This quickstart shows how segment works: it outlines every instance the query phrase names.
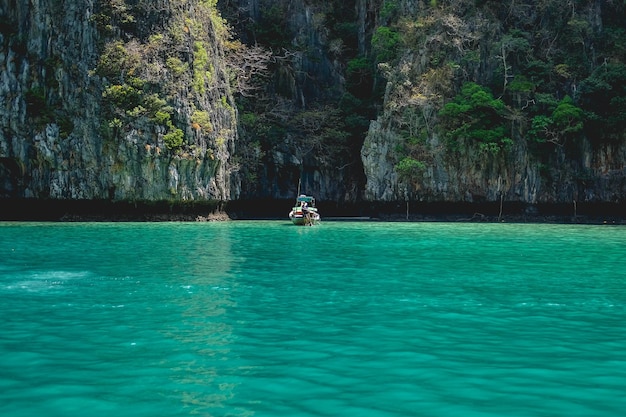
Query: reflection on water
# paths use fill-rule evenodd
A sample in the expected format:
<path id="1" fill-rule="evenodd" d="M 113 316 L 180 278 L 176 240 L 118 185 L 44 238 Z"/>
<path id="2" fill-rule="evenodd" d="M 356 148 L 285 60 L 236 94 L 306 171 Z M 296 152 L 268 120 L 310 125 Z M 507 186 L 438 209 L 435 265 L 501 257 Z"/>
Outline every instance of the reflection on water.
<path id="1" fill-rule="evenodd" d="M 173 384 L 178 387 L 182 404 L 200 414 L 205 413 L 210 414 L 211 410 L 224 409 L 235 396 L 238 384 L 232 377 L 232 363 L 236 361 L 230 346 L 233 342 L 233 326 L 225 321 L 229 310 L 238 306 L 232 295 L 237 286 L 236 277 L 231 273 L 232 263 L 239 261 L 232 252 L 231 229 L 225 227 L 208 229 L 203 233 L 188 240 L 182 248 L 178 237 L 173 237 L 163 246 L 179 248 L 175 258 L 171 258 L 167 270 L 168 282 L 185 291 L 177 291 L 171 301 L 181 309 L 179 321 L 169 322 L 167 327 L 162 330 L 164 337 L 176 341 L 176 353 L 173 357 L 165 358 L 163 364 L 171 367 Z M 187 355 L 191 350 L 194 355 Z"/>

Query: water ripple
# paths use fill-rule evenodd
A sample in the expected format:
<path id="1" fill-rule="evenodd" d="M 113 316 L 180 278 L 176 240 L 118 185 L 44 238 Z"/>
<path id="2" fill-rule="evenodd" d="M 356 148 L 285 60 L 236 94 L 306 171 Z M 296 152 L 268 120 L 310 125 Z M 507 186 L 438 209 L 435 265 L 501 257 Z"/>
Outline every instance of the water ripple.
<path id="1" fill-rule="evenodd" d="M 575 416 L 618 417 L 626 407 L 622 389 L 626 384 L 625 335 L 626 279 L 626 233 L 625 229 L 548 225 L 513 225 L 326 223 L 316 228 L 293 228 L 278 222 L 234 222 L 227 224 L 5 224 L 0 226 L 0 324 L 0 415 L 12 417 L 39 415 L 82 416 L 87 409 L 94 416 L 315 416 Z"/>

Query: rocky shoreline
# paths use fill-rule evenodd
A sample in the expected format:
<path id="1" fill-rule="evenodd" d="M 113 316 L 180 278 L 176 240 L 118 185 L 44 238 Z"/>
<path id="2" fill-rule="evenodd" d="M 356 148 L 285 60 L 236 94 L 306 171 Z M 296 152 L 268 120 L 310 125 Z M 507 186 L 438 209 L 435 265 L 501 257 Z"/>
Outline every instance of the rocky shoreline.
<path id="1" fill-rule="evenodd" d="M 460 215 L 435 217 L 437 216 L 426 216 L 416 215 L 403 218 L 400 216 L 384 216 L 379 220 L 386 221 L 432 222 L 454 222 L 477 223 L 525 223 L 548 224 L 570 224 L 609 225 L 626 225 L 626 218 L 613 216 L 608 217 L 598 216 L 558 216 L 554 215 L 548 216 L 532 215 L 534 216 L 524 215 L 491 216 L 480 213 L 475 213 L 471 216 L 464 216 Z"/>
<path id="2" fill-rule="evenodd" d="M 137 214 L 131 215 L 83 214 L 65 214 L 57 221 L 64 222 L 201 222 L 228 221 L 232 220 L 226 212 L 216 212 L 215 213 L 201 214 L 161 213 L 153 213 L 141 215 Z"/>
<path id="3" fill-rule="evenodd" d="M 393 215 L 384 215 L 376 217 L 355 217 L 351 216 L 339 217 L 335 216 L 322 220 L 326 222 L 354 221 L 373 222 L 448 222 L 471 223 L 522 223 L 553 224 L 626 225 L 626 219 L 616 217 L 572 216 L 489 216 L 479 213 L 475 213 L 471 216 L 453 215 L 432 216 L 416 215 L 404 216 L 399 214 Z M 234 218 L 225 212 L 215 212 L 217 213 L 197 214 L 155 213 L 140 215 L 75 214 L 66 214 L 60 218 L 58 222 L 217 222 L 247 220 L 282 220 L 289 221 L 287 217 L 258 217 Z"/>
<path id="4" fill-rule="evenodd" d="M 244 220 L 287 220 L 287 214 L 293 200 L 258 200 L 223 202 L 215 201 L 193 202 L 171 202 L 167 201 L 149 202 L 133 202 L 17 199 L 1 199 L 0 204 L 0 221 L 116 222 L 202 222 Z M 339 204 L 321 201 L 318 205 L 323 221 L 355 220 L 364 221 L 415 222 L 536 223 L 587 224 L 607 224 L 626 225 L 626 203 L 596 203 L 577 204 L 575 211 L 571 205 L 559 204 L 530 205 L 512 202 L 501 205 L 497 203 L 427 203 L 415 202 L 408 205 L 404 202 L 389 203 L 375 202 L 356 204 Z"/>

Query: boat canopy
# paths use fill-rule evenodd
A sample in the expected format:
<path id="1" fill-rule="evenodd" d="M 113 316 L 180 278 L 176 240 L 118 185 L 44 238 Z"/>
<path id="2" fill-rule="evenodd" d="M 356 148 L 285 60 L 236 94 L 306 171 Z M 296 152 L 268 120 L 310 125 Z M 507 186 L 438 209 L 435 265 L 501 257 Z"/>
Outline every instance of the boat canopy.
<path id="1" fill-rule="evenodd" d="M 297 202 L 305 202 L 309 204 L 314 203 L 315 201 L 315 199 L 313 197 L 304 195 L 300 195 L 297 199 Z"/>

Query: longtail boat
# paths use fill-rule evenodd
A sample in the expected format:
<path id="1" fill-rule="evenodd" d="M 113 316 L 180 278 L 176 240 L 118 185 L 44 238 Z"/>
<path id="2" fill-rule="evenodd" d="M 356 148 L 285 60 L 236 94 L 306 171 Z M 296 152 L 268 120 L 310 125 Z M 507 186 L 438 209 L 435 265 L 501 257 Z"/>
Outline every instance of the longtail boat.
<path id="1" fill-rule="evenodd" d="M 313 197 L 302 194 L 297 197 L 295 205 L 289 213 L 289 217 L 294 225 L 298 225 L 311 226 L 319 223 L 321 219 L 317 209 L 315 206 L 315 200 Z"/>

